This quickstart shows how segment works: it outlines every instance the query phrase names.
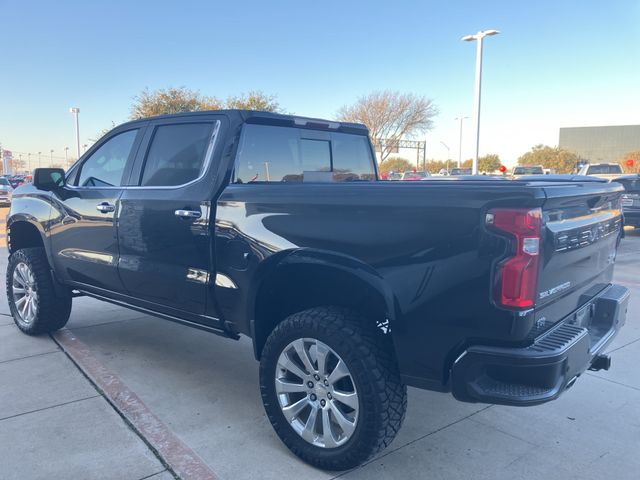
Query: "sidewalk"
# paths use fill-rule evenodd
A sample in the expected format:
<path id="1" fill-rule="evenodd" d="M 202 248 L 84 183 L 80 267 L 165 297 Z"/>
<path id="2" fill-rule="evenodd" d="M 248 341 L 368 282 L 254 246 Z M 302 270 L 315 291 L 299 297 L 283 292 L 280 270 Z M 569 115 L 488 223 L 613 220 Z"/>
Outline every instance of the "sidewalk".
<path id="1" fill-rule="evenodd" d="M 168 480 L 173 478 L 141 439 L 137 436 L 61 350 L 49 336 L 27 337 L 15 327 L 11 318 L 4 313 L 0 317 L 0 446 L 0 477 L 6 480 L 45 479 L 141 479 Z"/>
<path id="2" fill-rule="evenodd" d="M 108 372 L 102 385 L 120 383 L 129 389 L 124 397 L 121 391 L 108 401 L 49 336 L 29 337 L 19 332 L 8 315 L 3 280 L 0 292 L 0 479 L 174 479 L 166 458 L 157 447 L 155 426 L 142 438 L 112 405 L 128 409 L 132 395 L 144 402 L 150 415 L 224 479 L 367 479 L 519 479 L 542 478 L 549 480 L 610 478 L 636 480 L 640 465 L 640 374 L 636 366 L 640 358 L 640 233 L 633 233 L 622 243 L 615 278 L 633 290 L 627 324 L 608 350 L 615 350 L 611 372 L 588 372 L 559 400 L 538 407 L 520 408 L 461 403 L 444 394 L 410 389 L 408 416 L 398 438 L 385 452 L 362 467 L 342 474 L 314 469 L 301 462 L 282 445 L 269 424 L 261 405 L 257 379 L 258 365 L 253 358 L 251 343 L 246 339 L 236 342 L 88 298 L 77 298 L 67 328 L 54 336 L 61 341 L 66 337 L 80 340 L 97 369 Z M 5 272 L 6 250 L 0 248 L 0 272 Z"/>

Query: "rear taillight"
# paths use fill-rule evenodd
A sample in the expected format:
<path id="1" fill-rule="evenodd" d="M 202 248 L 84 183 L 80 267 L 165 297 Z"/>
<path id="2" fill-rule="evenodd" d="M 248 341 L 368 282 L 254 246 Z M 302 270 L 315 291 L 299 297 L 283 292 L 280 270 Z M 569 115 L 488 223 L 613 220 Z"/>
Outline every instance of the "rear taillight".
<path id="1" fill-rule="evenodd" d="M 499 305 L 511 308 L 525 309 L 533 307 L 535 303 L 541 244 L 541 236 L 542 218 L 541 209 L 493 209 L 486 215 L 486 222 L 489 227 L 507 234 L 513 238 L 514 250 L 512 255 L 498 264 L 496 273 L 495 300 Z"/>

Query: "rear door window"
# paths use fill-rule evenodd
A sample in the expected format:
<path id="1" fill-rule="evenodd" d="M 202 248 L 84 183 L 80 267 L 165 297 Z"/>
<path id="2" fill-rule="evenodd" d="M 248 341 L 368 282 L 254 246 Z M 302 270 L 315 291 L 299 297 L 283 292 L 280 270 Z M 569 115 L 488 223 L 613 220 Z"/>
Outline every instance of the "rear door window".
<path id="1" fill-rule="evenodd" d="M 235 183 L 275 182 L 332 181 L 375 180 L 375 173 L 373 159 L 367 137 L 363 136 L 310 130 L 287 127 L 247 124 L 244 128 L 237 156 L 235 178 Z"/>
<path id="2" fill-rule="evenodd" d="M 214 123 L 186 123 L 178 124 L 161 125 L 156 127 L 144 163 L 141 186 L 179 186 L 190 182 L 200 177 L 206 166 L 205 160 L 211 153 L 209 148 L 213 141 Z"/>

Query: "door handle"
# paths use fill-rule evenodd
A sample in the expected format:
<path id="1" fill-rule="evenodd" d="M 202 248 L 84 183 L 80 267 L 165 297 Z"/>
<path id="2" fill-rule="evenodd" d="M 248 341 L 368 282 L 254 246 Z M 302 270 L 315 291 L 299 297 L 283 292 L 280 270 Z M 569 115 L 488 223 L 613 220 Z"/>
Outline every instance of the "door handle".
<path id="1" fill-rule="evenodd" d="M 106 202 L 102 202 L 96 206 L 96 208 L 99 212 L 104 213 L 114 212 L 115 210 L 115 206 Z"/>
<path id="2" fill-rule="evenodd" d="M 179 209 L 174 212 L 177 217 L 179 217 L 189 219 L 197 219 L 201 217 L 201 212 L 196 210 L 187 210 Z"/>

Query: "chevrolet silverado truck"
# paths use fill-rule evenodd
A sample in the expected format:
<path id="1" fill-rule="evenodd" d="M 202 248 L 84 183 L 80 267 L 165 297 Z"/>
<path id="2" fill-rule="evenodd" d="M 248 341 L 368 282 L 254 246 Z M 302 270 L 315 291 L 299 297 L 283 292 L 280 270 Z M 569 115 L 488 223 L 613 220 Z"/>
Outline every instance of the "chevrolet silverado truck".
<path id="1" fill-rule="evenodd" d="M 303 460 L 323 469 L 338 470 L 354 467 L 389 445 L 402 425 L 407 404 L 407 386 L 451 393 L 456 400 L 520 406 L 537 405 L 557 398 L 587 370 L 609 369 L 610 358 L 603 352 L 625 321 L 629 290 L 611 282 L 621 231 L 621 185 L 584 177 L 505 180 L 487 177 L 440 177 L 417 182 L 379 182 L 375 155 L 365 126 L 262 112 L 229 110 L 168 115 L 133 121 L 116 127 L 96 143 L 68 170 L 36 169 L 33 182 L 16 190 L 7 223 L 9 260 L 6 277 L 7 298 L 15 323 L 26 334 L 40 334 L 62 328 L 69 318 L 74 296 L 88 296 L 230 338 L 250 337 L 259 367 L 260 390 L 266 414 L 283 443 Z"/>

